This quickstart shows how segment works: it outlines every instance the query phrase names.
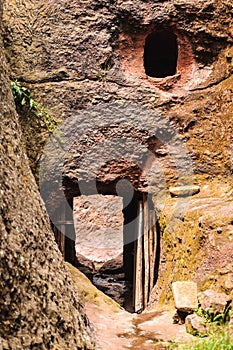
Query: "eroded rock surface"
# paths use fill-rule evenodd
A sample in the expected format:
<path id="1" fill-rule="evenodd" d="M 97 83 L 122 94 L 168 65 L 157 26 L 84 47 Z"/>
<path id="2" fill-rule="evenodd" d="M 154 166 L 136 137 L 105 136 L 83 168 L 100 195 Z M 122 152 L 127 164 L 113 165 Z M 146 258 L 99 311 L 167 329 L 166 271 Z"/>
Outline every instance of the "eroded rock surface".
<path id="1" fill-rule="evenodd" d="M 90 2 L 60 1 L 7 1 L 5 3 L 4 20 L 4 41 L 12 79 L 18 79 L 32 91 L 32 96 L 46 107 L 53 116 L 64 121 L 78 112 L 76 128 L 83 136 L 75 138 L 64 162 L 56 163 L 59 153 L 55 147 L 53 163 L 48 167 L 55 179 L 56 169 L 63 173 L 63 183 L 67 197 L 81 195 L 78 185 L 80 164 L 84 167 L 83 182 L 91 175 L 91 179 L 98 179 L 98 188 L 101 194 L 114 194 L 116 181 L 128 178 L 135 190 L 148 192 L 148 179 L 152 179 L 155 207 L 160 209 L 159 213 L 161 232 L 160 260 L 159 275 L 152 302 L 168 302 L 171 298 L 171 283 L 175 280 L 194 280 L 202 290 L 214 285 L 220 290 L 232 295 L 233 274 L 232 177 L 232 83 L 233 58 L 232 45 L 232 0 L 146 2 L 142 1 L 94 1 Z M 177 68 L 176 74 L 162 78 L 146 76 L 143 58 L 145 42 L 149 35 L 161 33 L 168 39 L 176 37 L 178 47 Z M 174 159 L 173 148 L 153 135 L 152 125 L 157 125 L 157 130 L 162 130 L 164 120 L 168 122 L 166 131 L 178 133 L 173 145 L 180 141 L 188 151 L 191 161 L 188 168 L 182 152 Z M 166 196 L 169 186 L 181 186 L 189 179 L 191 170 L 191 184 L 200 186 L 201 191 L 191 198 L 188 204 Z M 33 126 L 29 118 L 28 123 L 23 123 L 28 152 L 32 163 L 36 163 L 42 154 L 41 145 L 30 137 Z M 138 164 L 142 160 L 149 167 L 151 160 L 146 149 L 157 161 L 157 173 L 147 177 Z M 100 128 L 94 123 L 104 110 L 108 112 L 112 127 Z M 130 137 L 129 149 L 124 149 L 125 143 L 111 144 L 113 138 L 124 139 Z M 54 190 L 49 182 L 46 187 L 51 191 L 52 206 L 59 205 L 59 198 L 54 195 Z M 121 107 L 126 105 L 128 113 L 119 113 L 119 108 L 109 108 L 109 102 Z M 98 158 L 85 156 L 94 149 L 94 156 L 103 155 L 106 163 L 97 162 Z M 125 160 L 113 156 L 116 148 L 124 151 Z M 130 157 L 140 143 L 139 159 Z M 87 128 L 82 129 L 84 116 Z M 157 191 L 160 184 L 164 192 Z M 180 168 L 177 172 L 177 160 Z"/>
<path id="2" fill-rule="evenodd" d="M 78 4 L 74 1 L 45 2 L 41 0 L 35 4 L 28 0 L 24 4 L 19 1 L 5 1 L 4 24 L 5 31 L 4 40 L 8 59 L 10 63 L 12 79 L 18 79 L 26 84 L 32 91 L 34 97 L 40 102 L 56 117 L 63 120 L 81 110 L 102 103 L 130 101 L 155 111 L 174 123 L 183 136 L 194 161 L 193 166 L 198 173 L 227 174 L 233 166 L 230 160 L 232 126 L 230 120 L 232 74 L 232 24 L 231 17 L 232 5 L 230 1 L 222 2 L 218 0 L 185 2 L 175 1 L 155 2 L 101 2 L 97 0 L 91 3 L 84 1 Z M 149 34 L 168 30 L 176 35 L 178 44 L 178 58 L 177 77 L 149 78 L 145 74 L 143 58 L 145 40 Z M 127 132 L 127 127 L 122 125 L 117 134 Z M 29 125 L 25 126 L 25 134 L 30 133 L 30 119 Z M 169 178 L 172 178 L 173 169 L 169 169 Z M 125 171 L 123 164 L 120 171 Z M 134 133 L 133 128 L 128 134 Z"/>
<path id="3" fill-rule="evenodd" d="M 110 196 L 93 195 L 91 196 L 81 196 L 74 199 L 74 222 L 76 234 L 76 252 L 97 263 L 103 263 L 117 257 L 123 250 L 123 215 L 122 210 L 123 208 L 122 197 Z"/>
<path id="4" fill-rule="evenodd" d="M 1 231 L 0 254 L 0 270 L 1 274 L 0 285 L 0 348 L 9 350 L 24 349 L 94 349 L 93 332 L 66 267 L 56 245 L 45 209 L 29 166 L 22 141 L 22 136 L 11 92 L 3 46 L 0 38 L 0 104 L 1 126 L 0 136 L 1 140 L 1 166 L 0 170 L 1 186 L 0 197 L 1 209 L 0 223 Z M 2 9 L 2 1 L 0 1 L 0 9 Z"/>

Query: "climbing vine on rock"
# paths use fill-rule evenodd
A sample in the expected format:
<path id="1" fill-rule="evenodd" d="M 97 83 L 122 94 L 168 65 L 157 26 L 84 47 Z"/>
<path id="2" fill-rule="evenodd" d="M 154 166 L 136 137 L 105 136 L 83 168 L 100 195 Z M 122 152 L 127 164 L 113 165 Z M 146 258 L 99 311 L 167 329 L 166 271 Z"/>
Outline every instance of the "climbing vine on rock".
<path id="1" fill-rule="evenodd" d="M 40 161 L 43 153 L 44 146 L 48 138 L 54 131 L 57 128 L 60 121 L 53 116 L 49 114 L 45 108 L 39 103 L 34 100 L 28 87 L 24 86 L 16 80 L 11 82 L 11 88 L 14 99 L 19 117 L 19 121 L 21 126 L 23 138 L 24 140 L 26 151 L 31 169 L 38 183 L 39 180 L 39 176 L 38 178 Z"/>
<path id="2" fill-rule="evenodd" d="M 53 133 L 53 132 L 57 127 L 59 123 L 57 119 L 50 115 L 42 105 L 38 103 L 32 98 L 30 90 L 26 87 L 21 85 L 21 83 L 17 81 L 11 81 L 11 88 L 15 102 L 17 110 L 21 115 L 22 111 L 24 113 L 33 112 L 34 117 L 38 118 L 42 118 L 43 121 L 46 128 L 49 133 Z"/>

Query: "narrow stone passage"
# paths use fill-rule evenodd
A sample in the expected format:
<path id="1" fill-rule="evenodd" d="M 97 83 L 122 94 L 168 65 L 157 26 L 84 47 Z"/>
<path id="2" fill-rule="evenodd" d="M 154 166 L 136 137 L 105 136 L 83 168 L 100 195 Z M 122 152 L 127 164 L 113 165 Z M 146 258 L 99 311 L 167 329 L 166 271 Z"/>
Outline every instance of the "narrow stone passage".
<path id="1" fill-rule="evenodd" d="M 139 350 L 166 349 L 166 345 L 175 342 L 188 342 L 195 337 L 186 333 L 185 325 L 174 324 L 172 317 L 174 313 L 173 311 L 165 311 L 161 312 L 153 311 L 151 312 L 145 311 L 141 314 L 132 314 L 120 309 L 113 311 L 107 308 L 104 310 L 97 306 L 89 304 L 86 306 L 87 314 L 97 331 L 97 338 L 102 350 L 117 350 L 126 349 Z"/>
<path id="2" fill-rule="evenodd" d="M 181 341 L 188 342 L 195 337 L 186 333 L 184 325 L 173 324 L 173 317 L 175 310 L 159 311 L 151 311 L 145 310 L 142 314 L 130 313 L 126 311 L 112 299 L 100 291 L 90 282 L 88 278 L 70 264 L 67 264 L 84 306 L 89 319 L 95 328 L 97 341 L 101 350 L 122 350 L 126 349 L 139 350 L 144 350 L 165 349 L 166 345 L 174 341 L 179 342 Z"/>
<path id="3" fill-rule="evenodd" d="M 97 195 L 83 195 L 72 199 L 57 209 L 55 224 L 53 228 L 56 240 L 65 260 L 81 270 L 97 288 L 112 298 L 129 312 L 141 312 L 147 307 L 151 292 L 157 279 L 160 256 L 160 231 L 153 203 L 150 195 L 133 191 L 131 196 Z"/>

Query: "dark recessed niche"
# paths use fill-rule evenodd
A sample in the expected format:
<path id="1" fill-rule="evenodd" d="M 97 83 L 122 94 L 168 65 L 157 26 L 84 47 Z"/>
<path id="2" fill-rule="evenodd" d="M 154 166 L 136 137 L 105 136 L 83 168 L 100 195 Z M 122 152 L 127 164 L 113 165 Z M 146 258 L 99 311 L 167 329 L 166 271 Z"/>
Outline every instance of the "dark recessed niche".
<path id="1" fill-rule="evenodd" d="M 178 50 L 177 37 L 172 31 L 168 30 L 160 30 L 153 33 L 147 36 L 144 49 L 144 64 L 145 72 L 148 76 L 156 78 L 166 78 L 164 77 L 175 75 L 176 73 L 178 54 Z"/>

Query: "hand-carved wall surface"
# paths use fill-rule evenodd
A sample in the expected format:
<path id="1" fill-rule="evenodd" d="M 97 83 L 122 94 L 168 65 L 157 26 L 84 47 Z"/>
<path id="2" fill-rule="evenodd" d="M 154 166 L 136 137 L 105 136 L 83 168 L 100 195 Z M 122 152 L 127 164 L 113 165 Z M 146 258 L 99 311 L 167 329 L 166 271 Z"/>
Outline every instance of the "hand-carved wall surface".
<path id="1" fill-rule="evenodd" d="M 88 320 L 86 316 L 61 255 L 57 248 L 45 209 L 32 174 L 29 167 L 22 140 L 22 135 L 12 95 L 10 89 L 10 84 L 3 46 L 0 38 L 0 103 L 1 129 L 0 133 L 1 143 L 1 160 L 0 175 L 1 179 L 0 204 L 0 225 L 1 229 L 0 254 L 0 270 L 1 274 L 0 287 L 0 349 L 47 349 L 51 348 L 70 349 L 95 349 L 94 341 L 91 337 L 92 331 Z"/>
<path id="2" fill-rule="evenodd" d="M 81 137 L 77 137 L 67 151 L 66 158 L 59 165 L 59 150 L 52 160 L 52 179 L 56 178 L 56 168 L 63 173 L 63 183 L 67 197 L 73 197 L 80 194 L 93 194 L 88 185 L 83 192 L 78 185 L 79 177 L 87 182 L 90 173 L 98 182 L 98 191 L 104 194 L 114 194 L 115 181 L 128 179 L 137 191 L 148 192 L 148 184 L 142 171 L 126 157 L 131 156 L 126 147 L 125 159 L 113 158 L 103 166 L 96 167 L 98 158 L 88 158 L 88 152 L 94 149 L 97 156 L 106 144 L 104 156 L 113 154 L 121 148 L 113 146 L 113 139 L 131 138 L 132 150 L 136 142 L 141 148 L 140 156 L 145 160 L 144 165 L 150 165 L 151 157 L 143 158 L 143 152 L 153 155 L 161 168 L 157 168 L 159 174 L 163 173 L 163 178 L 157 176 L 152 187 L 155 194 L 160 179 L 166 192 L 170 184 L 179 186 L 181 178 L 173 158 L 173 152 L 164 138 L 154 136 L 154 129 L 148 128 L 155 121 L 169 123 L 169 129 L 175 132 L 174 144 L 181 142 L 188 151 L 192 166 L 192 182 L 201 186 L 200 194 L 190 200 L 192 209 L 185 220 L 177 210 L 174 220 L 174 231 L 165 230 L 174 204 L 174 199 L 168 198 L 163 215 L 161 226 L 165 233 L 163 241 L 160 277 L 156 294 L 168 295 L 172 278 L 193 278 L 202 282 L 209 273 L 217 270 L 217 261 L 224 255 L 227 267 L 230 263 L 232 245 L 231 240 L 232 221 L 225 215 L 232 196 L 231 192 L 233 164 L 232 126 L 233 64 L 232 35 L 232 0 L 164 1 L 84 1 L 8 1 L 4 5 L 4 43 L 10 68 L 11 79 L 19 81 L 31 91 L 33 98 L 43 105 L 51 115 L 65 123 L 77 114 L 77 122 L 73 128 L 78 135 L 82 128 L 86 130 Z M 153 37 L 156 46 L 158 34 L 167 40 L 175 39 L 173 54 L 177 66 L 164 77 L 152 76 L 146 68 L 145 56 L 148 52 L 144 45 Z M 42 154 L 41 146 L 30 137 L 33 123 L 29 121 L 24 124 L 23 132 L 32 163 Z M 100 118 L 99 111 L 103 106 L 111 121 L 106 129 L 98 127 L 94 121 Z M 123 116 L 113 114 L 110 105 L 131 106 Z M 179 160 L 183 178 L 189 175 L 187 166 L 182 163 L 183 155 L 181 151 Z M 224 209 L 224 215 L 214 209 L 214 201 L 211 197 L 217 198 Z M 224 227 L 222 239 L 215 233 L 219 222 Z M 162 47 L 163 55 L 153 54 L 156 62 L 167 53 L 166 47 Z M 203 217 L 208 223 L 201 227 L 198 223 L 199 217 Z M 50 196 L 54 206 L 60 201 Z M 209 214 L 216 224 L 209 224 Z M 208 257 L 204 257 L 203 251 L 208 251 Z M 53 187 L 45 183 L 49 189 L 53 192 Z M 144 114 L 134 112 L 144 110 Z M 206 267 L 210 263 L 210 272 Z"/>

